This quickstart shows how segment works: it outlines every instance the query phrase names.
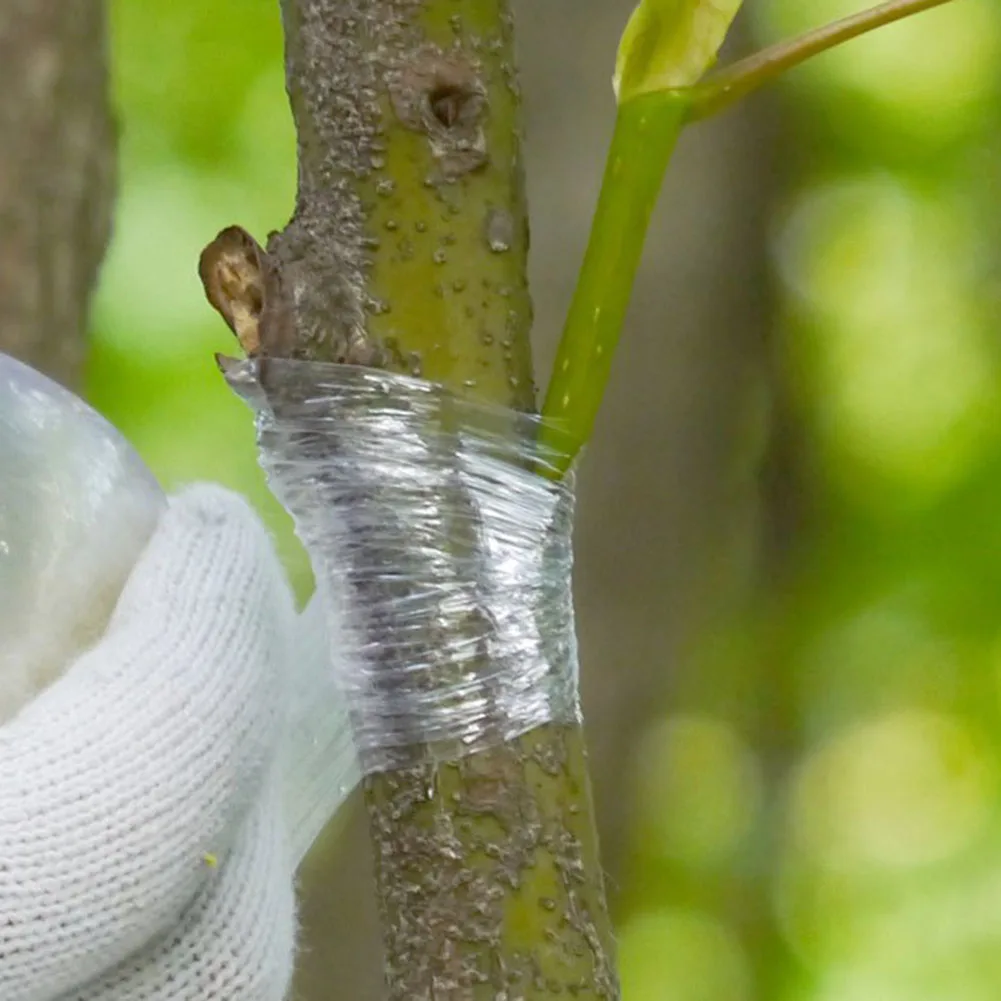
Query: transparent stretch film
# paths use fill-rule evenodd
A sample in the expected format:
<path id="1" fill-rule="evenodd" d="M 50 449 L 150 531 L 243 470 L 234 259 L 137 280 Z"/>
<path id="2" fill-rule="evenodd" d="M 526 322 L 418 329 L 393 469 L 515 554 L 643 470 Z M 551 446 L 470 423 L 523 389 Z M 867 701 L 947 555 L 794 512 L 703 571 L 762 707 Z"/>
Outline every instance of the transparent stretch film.
<path id="1" fill-rule="evenodd" d="M 150 471 L 120 433 L 78 397 L 35 370 L 0 353 L 0 648 L 0 724 L 64 671 L 64 666 L 102 634 L 131 568 L 152 532 L 167 500 Z"/>
<path id="2" fill-rule="evenodd" d="M 77 656 L 100 639 L 124 584 L 168 503 L 153 474 L 125 438 L 80 398 L 29 367 L 0 352 L 0 726 L 43 689 L 58 679 Z M 284 743 L 283 791 L 288 834 L 298 862 L 357 781 L 357 765 L 344 700 L 328 675 L 330 634 L 316 600 L 300 617 L 295 650 L 287 672 L 287 737 Z"/>
<path id="3" fill-rule="evenodd" d="M 338 624 L 330 662 L 350 712 L 354 741 L 364 772 L 412 765 L 429 756 L 448 760 L 515 737 L 545 723 L 578 720 L 577 667 L 571 592 L 573 491 L 571 481 L 543 475 L 546 458 L 538 453 L 536 418 L 464 401 L 437 385 L 372 369 L 268 359 L 228 367 L 229 383 L 255 408 L 260 456 L 274 492 L 292 515 L 312 561 L 328 622 Z"/>
<path id="4" fill-rule="evenodd" d="M 338 650 L 341 643 L 337 622 L 329 625 L 322 595 L 316 594 L 301 614 L 292 661 L 288 666 L 289 697 L 289 729 L 286 747 L 284 792 L 289 841 L 294 860 L 297 866 L 360 779 L 360 773 L 344 697 L 330 671 L 331 649 Z"/>

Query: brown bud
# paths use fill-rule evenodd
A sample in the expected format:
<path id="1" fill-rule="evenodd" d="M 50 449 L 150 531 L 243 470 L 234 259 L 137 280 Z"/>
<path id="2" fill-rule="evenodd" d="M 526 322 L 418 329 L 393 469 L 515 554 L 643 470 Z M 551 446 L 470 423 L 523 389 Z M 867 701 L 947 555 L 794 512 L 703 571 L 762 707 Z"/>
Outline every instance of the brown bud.
<path id="1" fill-rule="evenodd" d="M 261 341 L 260 323 L 265 303 L 265 285 L 266 253 L 247 231 L 237 226 L 231 226 L 221 231 L 203 251 L 199 260 L 199 274 L 207 297 L 212 306 L 220 313 L 237 338 L 244 351 L 252 357 L 260 353 Z"/>

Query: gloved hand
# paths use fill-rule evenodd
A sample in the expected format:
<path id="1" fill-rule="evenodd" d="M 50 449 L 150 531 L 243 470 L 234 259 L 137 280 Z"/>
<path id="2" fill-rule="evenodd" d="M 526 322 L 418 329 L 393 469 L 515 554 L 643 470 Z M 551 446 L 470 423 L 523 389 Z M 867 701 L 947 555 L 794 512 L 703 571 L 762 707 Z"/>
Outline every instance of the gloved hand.
<path id="1" fill-rule="evenodd" d="M 286 996 L 294 953 L 293 849 L 288 840 L 286 727 L 289 671 L 296 655 L 298 624 L 290 591 L 264 528 L 242 500 L 218 488 L 195 487 L 173 498 L 127 583 L 103 640 L 66 669 L 65 674 L 0 728 L 0 1000 L 9 1001 L 279 1001 Z M 308 645 L 324 650 L 313 635 Z"/>

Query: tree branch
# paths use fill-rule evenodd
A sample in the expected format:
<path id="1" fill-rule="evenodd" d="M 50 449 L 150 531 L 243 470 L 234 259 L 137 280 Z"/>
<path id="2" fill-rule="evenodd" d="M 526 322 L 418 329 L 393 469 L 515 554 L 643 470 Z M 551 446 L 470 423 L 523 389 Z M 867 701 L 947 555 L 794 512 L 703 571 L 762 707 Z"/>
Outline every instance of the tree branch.
<path id="1" fill-rule="evenodd" d="M 376 366 L 421 376 L 478 399 L 524 411 L 534 407 L 529 340 L 531 313 L 526 274 L 528 235 L 521 163 L 520 97 L 514 71 L 512 18 L 506 0 L 283 0 L 288 89 L 298 134 L 299 188 L 294 216 L 282 233 L 270 235 L 266 252 L 238 228 L 225 231 L 202 254 L 201 273 L 210 299 L 252 354 Z M 386 953 L 386 974 L 392 1001 L 487 1001 L 540 998 L 562 992 L 582 998 L 612 999 L 618 996 L 581 728 L 551 724 L 493 749 L 442 762 L 442 747 L 420 748 L 414 759 L 435 762 L 370 775 L 365 784 Z"/>

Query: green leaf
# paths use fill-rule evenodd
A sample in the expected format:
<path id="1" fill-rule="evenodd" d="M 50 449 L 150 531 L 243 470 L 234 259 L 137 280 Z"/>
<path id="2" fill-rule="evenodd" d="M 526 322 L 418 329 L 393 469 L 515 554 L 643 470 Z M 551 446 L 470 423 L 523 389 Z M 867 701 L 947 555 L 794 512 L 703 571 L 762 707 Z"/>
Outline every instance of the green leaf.
<path id="1" fill-rule="evenodd" d="M 695 84 L 715 62 L 719 51 L 743 0 L 642 0 L 628 22 L 619 47 L 613 84 L 619 104 L 645 93 L 683 88 Z"/>

